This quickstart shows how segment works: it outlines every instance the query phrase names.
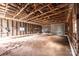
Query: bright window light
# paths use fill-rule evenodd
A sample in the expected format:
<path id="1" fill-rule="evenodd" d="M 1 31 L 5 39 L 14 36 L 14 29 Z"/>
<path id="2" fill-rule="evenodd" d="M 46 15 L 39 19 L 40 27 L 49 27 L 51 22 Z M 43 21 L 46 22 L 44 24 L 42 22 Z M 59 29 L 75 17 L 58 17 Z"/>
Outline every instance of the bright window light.
<path id="1" fill-rule="evenodd" d="M 19 31 L 20 30 L 21 31 L 25 31 L 25 28 L 24 27 L 20 27 Z"/>

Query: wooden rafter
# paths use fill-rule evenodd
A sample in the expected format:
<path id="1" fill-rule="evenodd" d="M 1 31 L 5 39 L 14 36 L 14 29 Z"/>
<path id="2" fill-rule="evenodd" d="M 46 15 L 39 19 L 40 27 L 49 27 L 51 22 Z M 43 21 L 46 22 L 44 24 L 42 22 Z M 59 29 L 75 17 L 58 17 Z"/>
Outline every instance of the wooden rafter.
<path id="1" fill-rule="evenodd" d="M 16 6 L 16 2 L 15 4 L 10 4 L 13 6 L 19 9 L 21 8 L 17 5 Z"/>
<path id="2" fill-rule="evenodd" d="M 56 21 L 62 21 L 64 19 L 65 22 L 66 17 L 61 17 L 63 18 L 53 18 L 55 19 L 51 18 L 51 20 L 50 20 L 46 18 L 47 19 L 42 19 L 32 20 L 30 21 L 36 22 L 40 22 L 38 23 L 42 22 L 41 23 L 43 22 L 43 24 L 46 20 L 47 22 Z"/>
<path id="3" fill-rule="evenodd" d="M 30 21 L 39 21 L 37 22 L 44 21 L 48 21 L 49 20 L 49 21 L 56 20 L 60 21 L 64 19 L 65 22 L 66 18 L 67 17 L 63 17 L 61 18 L 51 18 L 51 20 L 48 19 L 46 17 L 46 20 L 42 19 L 32 20 Z"/>
<path id="4" fill-rule="evenodd" d="M 64 14 L 66 12 L 68 13 L 68 11 L 69 9 L 68 9 L 69 4 L 62 4 L 62 5 L 57 5 L 56 7 L 52 8 L 52 6 L 53 4 L 43 4 L 43 6 L 41 6 L 39 4 L 40 8 L 39 8 L 38 9 L 36 8 L 37 5 L 36 4 L 32 4 L 32 5 L 27 4 L 29 5 L 28 8 L 26 8 L 27 6 L 26 5 L 28 5 L 26 4 L 26 5 L 24 4 L 23 5 L 21 4 L 21 7 L 19 6 L 19 8 L 22 8 L 21 10 L 19 9 L 18 10 L 16 9 L 18 5 L 18 3 L 17 6 L 15 4 L 13 4 L 14 5 L 14 7 L 11 7 L 10 5 L 8 5 L 8 8 L 5 7 L 5 6 L 1 7 L 2 8 L 2 11 L 4 9 L 4 10 L 7 10 L 7 14 L 5 13 L 6 14 L 6 17 L 3 17 L 2 13 L 0 17 L 5 19 L 10 19 L 11 20 L 19 21 L 19 22 L 25 22 L 25 23 L 32 22 L 35 23 L 42 25 L 44 23 L 44 24 L 47 24 L 50 19 L 47 18 L 48 17 L 52 19 L 60 20 L 60 22 L 62 21 L 59 18 L 61 18 L 61 19 L 63 18 L 63 19 L 66 19 L 67 16 L 63 16 L 63 14 L 66 15 Z M 43 12 L 43 10 L 45 10 L 45 7 L 48 7 L 46 9 L 51 9 L 46 11 L 46 12 Z M 26 11 L 26 10 L 29 10 L 30 12 Z M 13 11 L 13 12 L 10 12 L 10 10 Z M 14 11 L 14 10 L 17 10 L 17 11 Z M 14 16 L 14 17 L 11 17 L 11 16 Z M 30 7 L 32 7 L 31 9 Z M 24 11 L 23 13 L 22 11 Z M 14 12 L 16 12 L 15 14 Z M 61 15 L 60 17 L 59 15 Z M 55 16 L 57 16 L 56 18 Z M 51 22 L 53 22 L 53 20 Z M 58 6 L 60 6 L 58 7 Z M 15 9 L 13 10 L 13 9 Z M 68 16 L 68 17 L 70 17 Z M 10 6 L 10 7 L 9 6 Z M 26 6 L 26 7 L 25 6 Z M 15 8 L 16 7 L 16 8 Z M 23 8 L 22 7 L 23 7 Z M 34 9 L 34 10 L 33 10 Z M 31 10 L 32 10 L 32 11 Z M 6 11 L 5 11 L 6 12 Z M 26 11 L 26 12 L 25 11 Z M 59 17 L 58 16 L 59 16 Z"/>
<path id="5" fill-rule="evenodd" d="M 14 4 L 8 4 L 8 8 L 11 10 L 19 10 L 20 8 L 19 9 L 16 5 L 15 7 Z"/>
<path id="6" fill-rule="evenodd" d="M 8 3 L 6 3 L 6 9 L 4 11 L 4 17 L 6 17 L 7 7 L 8 7 Z"/>
<path id="7" fill-rule="evenodd" d="M 14 9 L 7 8 L 7 11 L 15 12 L 17 11 L 12 10 Z M 6 5 L 5 7 L 1 6 L 0 5 L 0 9 L 5 10 L 6 8 Z M 8 7 L 9 7 L 9 5 L 7 6 Z"/>
<path id="8" fill-rule="evenodd" d="M 74 6 L 74 4 L 70 4 L 69 7 L 69 9 L 67 17 L 67 23 L 68 21 L 70 16 L 73 8 Z"/>
<path id="9" fill-rule="evenodd" d="M 34 10 L 36 10 L 36 4 L 34 2 Z"/>
<path id="10" fill-rule="evenodd" d="M 20 19 L 22 19 L 26 18 L 27 19 L 28 17 L 34 13 L 44 8 L 44 7 L 48 6 L 46 5 L 40 8 L 40 9 L 38 9 L 30 13 L 26 16 Z M 48 4 L 49 5 L 49 4 Z"/>
<path id="11" fill-rule="evenodd" d="M 40 15 L 33 17 L 29 19 L 27 19 L 27 21 L 32 20 L 39 17 L 47 14 L 48 13 L 52 12 L 56 10 L 58 10 L 66 6 L 68 6 L 66 5 L 68 4 L 64 5 L 60 7 L 54 9 L 50 11 L 44 13 Z"/>
<path id="12" fill-rule="evenodd" d="M 43 17 L 39 18 L 36 18 L 40 20 L 40 19 L 45 18 L 49 16 L 49 17 L 52 16 L 57 15 L 61 13 L 69 10 L 70 9 L 68 9 L 64 10 L 62 12 L 62 10 L 56 13 L 50 14 L 52 15 L 47 15 Z M 30 20 L 25 20 L 28 21 L 32 21 Z M 32 20 L 33 20 L 33 19 L 32 18 Z M 34 20 L 35 20 L 35 19 L 34 18 Z"/>
<path id="13" fill-rule="evenodd" d="M 7 8 L 0 6 L 0 9 L 4 9 L 5 10 Z M 7 10 L 9 10 L 8 8 Z"/>
<path id="14" fill-rule="evenodd" d="M 26 4 L 17 14 L 12 18 L 14 18 L 20 14 L 29 4 Z"/>
<path id="15" fill-rule="evenodd" d="M 41 10 L 37 10 L 42 14 L 43 12 Z"/>
<path id="16" fill-rule="evenodd" d="M 51 11 L 52 9 L 49 4 L 48 7 Z"/>

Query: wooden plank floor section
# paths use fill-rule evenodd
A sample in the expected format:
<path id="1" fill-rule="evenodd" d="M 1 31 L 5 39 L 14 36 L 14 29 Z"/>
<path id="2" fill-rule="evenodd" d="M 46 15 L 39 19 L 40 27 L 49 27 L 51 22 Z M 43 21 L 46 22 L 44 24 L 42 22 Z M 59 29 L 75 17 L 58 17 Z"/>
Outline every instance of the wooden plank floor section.
<path id="1" fill-rule="evenodd" d="M 6 47 L 2 50 L 4 51 L 1 55 L 2 56 L 71 56 L 72 55 L 68 41 L 67 37 L 63 36 L 59 36 L 53 35 L 54 36 L 50 35 L 52 36 L 44 35 L 40 35 L 36 36 L 31 37 L 33 38 L 28 38 L 28 39 L 25 37 L 20 38 L 21 40 L 24 39 L 27 41 L 21 41 L 11 42 L 3 44 L 3 46 L 6 45 Z M 1 49 L 3 48 L 0 47 L 0 49 Z M 18 38 L 17 38 L 18 40 L 20 39 Z M 1 50 L 0 51 L 3 51 Z"/>

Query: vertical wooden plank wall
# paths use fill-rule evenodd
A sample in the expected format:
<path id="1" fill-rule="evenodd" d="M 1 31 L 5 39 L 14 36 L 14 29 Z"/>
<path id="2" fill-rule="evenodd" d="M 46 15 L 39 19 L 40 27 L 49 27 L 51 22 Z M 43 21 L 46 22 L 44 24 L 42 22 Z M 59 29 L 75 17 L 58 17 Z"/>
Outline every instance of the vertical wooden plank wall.
<path id="1" fill-rule="evenodd" d="M 21 21 L 20 23 L 19 26 L 20 24 L 19 28 L 21 27 Z M 21 36 L 21 32 L 20 29 L 19 30 Z"/>
<path id="2" fill-rule="evenodd" d="M 5 37 L 7 36 L 7 20 L 3 19 L 2 22 L 3 30 L 2 28 L 3 33 L 2 31 L 2 36 Z"/>
<path id="3" fill-rule="evenodd" d="M 16 35 L 18 35 L 18 22 L 16 20 Z"/>
<path id="4" fill-rule="evenodd" d="M 14 25 L 13 27 L 14 21 L 12 19 L 12 36 L 14 36 L 14 27 L 13 29 Z"/>
<path id="5" fill-rule="evenodd" d="M 21 22 L 21 27 L 23 27 L 23 22 Z M 21 31 L 21 35 L 23 35 L 23 31 Z"/>
<path id="6" fill-rule="evenodd" d="M 18 29 L 17 27 L 18 33 L 19 36 L 20 34 L 20 29 L 19 31 L 20 26 L 20 22 L 19 21 L 17 25 Z"/>
<path id="7" fill-rule="evenodd" d="M 27 34 L 29 34 L 29 24 L 27 24 Z"/>
<path id="8" fill-rule="evenodd" d="M 76 55 L 78 55 L 79 54 L 78 49 L 78 43 L 79 45 L 78 40 L 78 33 L 77 28 L 78 30 L 78 26 L 77 23 L 78 25 L 77 21 L 78 23 L 77 16 L 77 11 L 76 4 L 74 4 L 73 12 L 72 16 L 73 26 L 72 39 L 73 45 L 72 45 L 74 49 Z M 76 25 L 76 26 L 75 27 L 75 25 Z"/>
<path id="9" fill-rule="evenodd" d="M 27 35 L 29 33 L 28 24 L 27 22 Z"/>
<path id="10" fill-rule="evenodd" d="M 1 21 L 1 36 L 2 38 L 2 34 L 3 30 L 2 32 L 3 25 L 2 27 L 2 18 Z"/>
<path id="11" fill-rule="evenodd" d="M 25 26 L 24 24 L 25 30 L 25 34 L 27 34 L 27 24 L 25 23 L 24 22 Z"/>
<path id="12" fill-rule="evenodd" d="M 42 27 L 38 25 L 32 24 L 21 22 L 16 21 L 12 20 L 4 19 L 0 19 L 0 37 L 14 36 L 18 35 L 31 34 L 39 32 L 41 32 L 41 29 Z M 20 29 L 19 31 L 20 27 L 24 27 L 25 29 L 25 31 L 20 31 Z M 40 29 L 39 30 L 39 31 L 35 29 L 36 28 Z M 8 31 L 7 32 L 7 30 L 8 30 Z"/>
<path id="13" fill-rule="evenodd" d="M 78 41 L 77 37 L 78 39 L 77 33 L 78 31 L 73 31 L 77 29 L 78 30 L 78 28 L 77 26 L 76 28 L 75 25 L 76 23 L 77 25 L 78 26 L 78 25 L 77 21 L 78 23 L 76 11 L 76 5 L 74 3 L 74 7 L 72 11 L 71 17 L 69 19 L 68 24 L 69 28 L 68 32 L 70 37 L 72 40 L 71 39 L 73 50 L 74 48 L 75 55 L 78 55 L 79 54 L 78 49 L 78 43 L 79 45 Z M 77 22 L 75 22 L 76 20 Z"/>
<path id="14" fill-rule="evenodd" d="M 12 21 L 12 32 L 13 36 L 16 36 L 16 21 Z"/>
<path id="15" fill-rule="evenodd" d="M 77 19 L 77 32 L 78 32 L 78 41 L 77 41 L 77 45 L 78 45 L 78 52 L 77 52 L 79 57 L 79 18 Z M 78 16 L 79 17 L 79 16 Z"/>
<path id="16" fill-rule="evenodd" d="M 7 19 L 7 28 L 9 29 L 9 21 Z M 9 36 L 9 32 L 7 32 L 7 36 Z M 8 31 L 9 31 L 10 30 L 8 30 Z"/>
<path id="17" fill-rule="evenodd" d="M 2 19 L 0 19 L 0 37 L 2 36 L 1 32 L 2 34 L 1 29 L 2 29 L 1 24 Z"/>
<path id="18" fill-rule="evenodd" d="M 77 29 L 78 39 L 77 43 L 78 47 L 77 55 L 79 56 L 79 15 L 78 4 L 77 7 Z"/>
<path id="19" fill-rule="evenodd" d="M 12 36 L 12 20 L 8 20 L 8 24 L 10 32 L 9 31 L 9 36 Z"/>
<path id="20" fill-rule="evenodd" d="M 25 23 L 23 21 L 23 27 L 25 28 Z M 23 32 L 23 36 L 25 34 L 25 30 Z"/>

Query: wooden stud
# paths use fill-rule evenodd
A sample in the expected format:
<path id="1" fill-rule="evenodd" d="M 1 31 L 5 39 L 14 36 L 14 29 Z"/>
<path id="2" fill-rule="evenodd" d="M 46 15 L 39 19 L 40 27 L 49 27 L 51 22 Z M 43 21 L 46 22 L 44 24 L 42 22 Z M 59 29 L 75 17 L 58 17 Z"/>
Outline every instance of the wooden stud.
<path id="1" fill-rule="evenodd" d="M 17 27 L 18 25 L 18 35 L 20 35 L 20 23 L 19 21 Z"/>
<path id="2" fill-rule="evenodd" d="M 3 20 L 2 23 L 3 28 L 1 29 L 3 30 L 2 35 L 4 37 L 8 36 L 7 35 L 8 30 L 7 29 L 7 20 L 3 19 L 1 20 Z"/>
<path id="3" fill-rule="evenodd" d="M 7 19 L 7 27 L 9 31 L 9 21 Z M 9 32 L 7 32 L 7 36 L 9 36 Z"/>
<path id="4" fill-rule="evenodd" d="M 16 20 L 16 35 L 18 35 L 18 22 Z"/>
<path id="5" fill-rule="evenodd" d="M 12 30 L 13 32 L 12 27 L 12 20 L 8 20 L 10 32 L 9 31 L 9 36 L 12 36 L 12 32 L 13 34 Z"/>
<path id="6" fill-rule="evenodd" d="M 1 18 L 0 20 L 0 38 L 1 36 Z"/>
<path id="7" fill-rule="evenodd" d="M 13 29 L 14 25 L 13 27 L 14 21 L 12 21 L 12 37 L 14 34 L 14 27 Z"/>

